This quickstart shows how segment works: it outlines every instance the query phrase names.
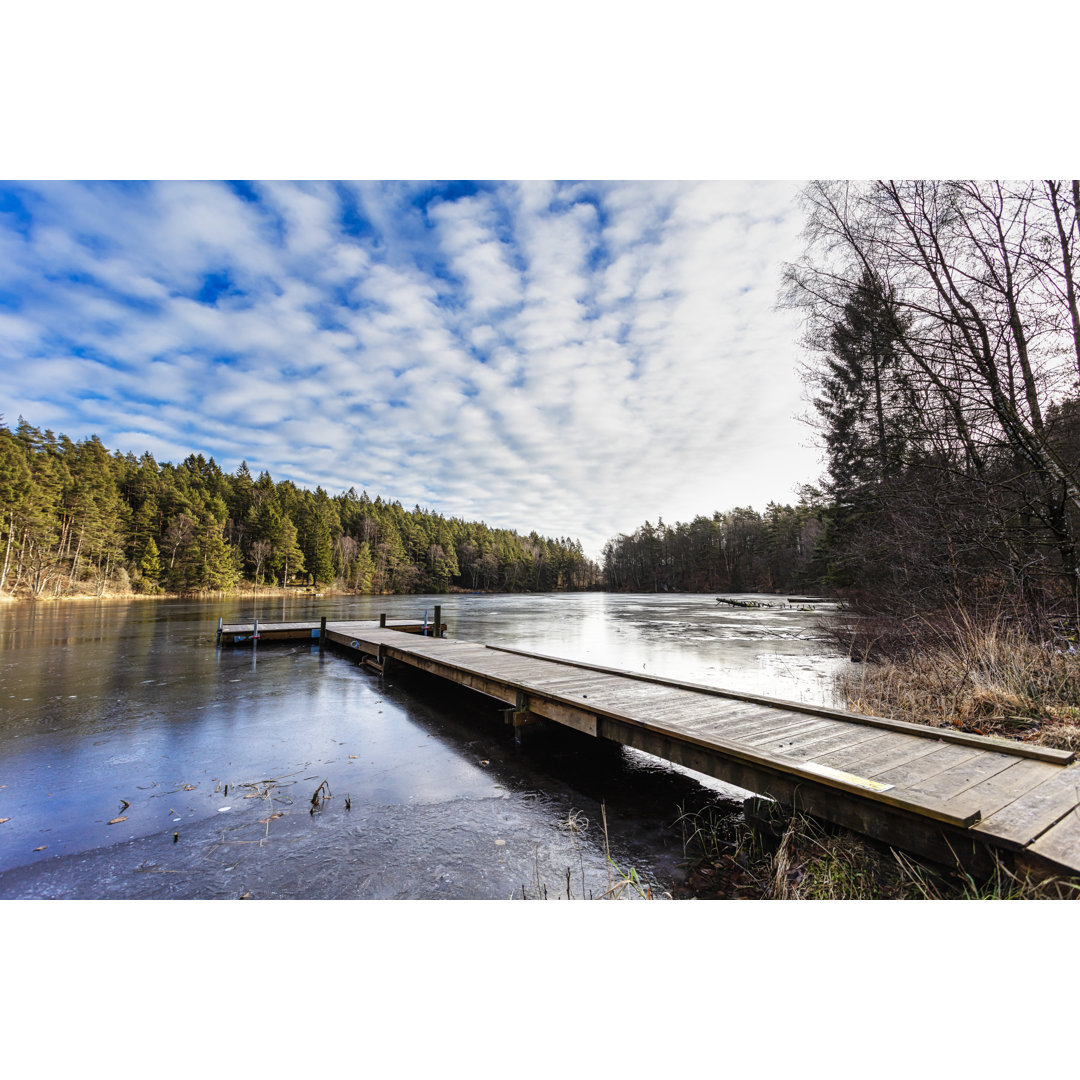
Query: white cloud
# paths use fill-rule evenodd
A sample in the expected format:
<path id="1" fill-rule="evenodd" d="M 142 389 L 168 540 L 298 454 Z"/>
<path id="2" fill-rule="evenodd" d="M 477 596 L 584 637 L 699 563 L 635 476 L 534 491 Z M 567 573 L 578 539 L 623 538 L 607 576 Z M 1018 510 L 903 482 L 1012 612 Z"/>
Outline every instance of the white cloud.
<path id="1" fill-rule="evenodd" d="M 6 383 L 0 412 L 79 437 L 97 432 L 111 449 L 153 452 L 161 459 L 198 449 L 231 470 L 245 457 L 254 470 L 337 491 L 348 486 L 521 530 L 579 537 L 593 555 L 610 536 L 662 516 L 668 522 L 729 507 L 791 498 L 796 484 L 815 478 L 817 460 L 794 416 L 801 408 L 793 317 L 774 310 L 780 263 L 797 255 L 799 222 L 787 183 L 523 183 L 492 185 L 467 197 L 430 199 L 422 213 L 423 185 L 260 184 L 253 203 L 218 183 L 172 183 L 135 187 L 41 184 L 26 197 L 34 222 L 26 235 L 0 225 L 0 290 L 19 298 L 13 310 L 0 308 L 0 355 Z M 354 235 L 340 226 L 351 198 L 370 225 Z M 211 304 L 196 298 L 209 276 L 227 290 Z"/>

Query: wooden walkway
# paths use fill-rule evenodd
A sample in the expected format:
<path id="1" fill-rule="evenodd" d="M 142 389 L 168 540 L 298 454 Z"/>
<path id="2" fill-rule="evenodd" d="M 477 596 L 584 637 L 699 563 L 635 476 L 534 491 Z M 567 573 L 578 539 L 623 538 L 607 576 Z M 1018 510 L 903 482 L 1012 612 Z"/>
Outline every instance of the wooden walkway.
<path id="1" fill-rule="evenodd" d="M 384 672 L 389 664 L 405 664 L 485 694 L 508 706 L 508 720 L 520 729 L 542 718 L 632 747 L 790 805 L 905 850 L 980 873 L 992 868 L 994 852 L 1018 868 L 1080 875 L 1080 770 L 1073 753 L 688 683 L 442 637 L 420 636 L 421 623 L 326 622 L 326 642 L 354 652 Z M 319 639 L 319 623 L 259 624 L 259 639 Z M 251 639 L 252 625 L 221 627 L 222 641 Z"/>

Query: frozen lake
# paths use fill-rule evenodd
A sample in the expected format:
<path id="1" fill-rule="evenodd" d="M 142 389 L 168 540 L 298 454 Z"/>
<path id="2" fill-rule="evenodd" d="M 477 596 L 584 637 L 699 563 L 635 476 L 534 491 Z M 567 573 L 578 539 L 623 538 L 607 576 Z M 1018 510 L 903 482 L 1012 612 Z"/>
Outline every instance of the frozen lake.
<path id="1" fill-rule="evenodd" d="M 0 819 L 0 898 L 492 898 L 601 895 L 630 866 L 660 894 L 678 881 L 682 849 L 678 813 L 735 792 L 710 779 L 572 732 L 536 733 L 520 748 L 487 700 L 396 669 L 385 682 L 344 656 L 305 645 L 216 648 L 216 622 L 316 619 L 415 618 L 441 604 L 449 636 L 808 702 L 830 703 L 833 677 L 846 664 L 821 637 L 823 613 L 801 611 L 776 597 L 749 597 L 778 607 L 725 608 L 711 595 L 587 595 L 361 597 L 11 604 L 0 607 Z M 606 809 L 610 863 L 605 853 L 600 804 Z M 328 797 L 311 813 L 315 790 Z"/>

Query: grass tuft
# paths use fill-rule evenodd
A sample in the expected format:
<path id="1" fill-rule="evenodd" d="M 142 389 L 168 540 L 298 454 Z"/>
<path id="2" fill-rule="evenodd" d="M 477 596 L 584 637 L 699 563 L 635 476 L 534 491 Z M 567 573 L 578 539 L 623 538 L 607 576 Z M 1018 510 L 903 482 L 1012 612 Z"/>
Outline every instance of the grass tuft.
<path id="1" fill-rule="evenodd" d="M 681 812 L 676 824 L 682 827 L 685 854 L 689 865 L 686 895 L 706 899 L 798 900 L 877 900 L 1080 899 L 1080 883 L 1053 878 L 1037 879 L 1012 872 L 998 859 L 993 874 L 985 880 L 934 866 L 840 828 L 830 826 L 801 813 L 784 812 L 777 806 L 778 836 L 750 827 L 727 807 L 708 806 L 697 812 Z"/>
<path id="2" fill-rule="evenodd" d="M 856 670 L 840 677 L 838 689 L 851 711 L 896 718 L 985 735 L 1012 738 L 1067 750 L 1080 750 L 1080 654 L 1058 644 L 1034 642 L 1026 631 L 999 618 L 980 625 L 961 614 L 919 636 L 917 647 L 890 650 L 889 655 L 879 652 Z"/>

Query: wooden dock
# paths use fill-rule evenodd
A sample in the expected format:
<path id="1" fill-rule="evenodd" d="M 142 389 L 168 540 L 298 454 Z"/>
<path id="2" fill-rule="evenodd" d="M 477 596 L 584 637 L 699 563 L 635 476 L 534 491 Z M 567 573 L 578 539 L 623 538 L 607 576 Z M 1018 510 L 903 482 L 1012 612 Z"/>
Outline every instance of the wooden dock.
<path id="1" fill-rule="evenodd" d="M 319 642 L 322 628 L 327 625 L 323 619 L 318 622 L 293 622 L 233 624 L 225 625 L 219 622 L 218 639 L 221 644 L 249 644 L 256 640 L 270 642 L 311 640 Z M 405 633 L 422 634 L 427 628 L 423 622 L 414 620 L 394 620 L 385 622 L 343 623 L 331 623 L 330 626 L 343 626 L 384 627 Z M 440 629 L 446 628 L 444 623 Z"/>
<path id="2" fill-rule="evenodd" d="M 978 873 L 991 870 L 995 855 L 1016 868 L 1080 876 L 1080 767 L 1070 752 L 759 696 L 438 636 L 422 636 L 420 622 L 260 623 L 259 640 L 315 640 L 351 651 L 379 671 L 402 663 L 501 701 L 517 730 L 544 719 L 628 746 L 795 807 L 904 850 Z M 251 641 L 253 625 L 220 626 L 222 643 Z M 445 632 L 437 608 L 436 625 Z"/>

